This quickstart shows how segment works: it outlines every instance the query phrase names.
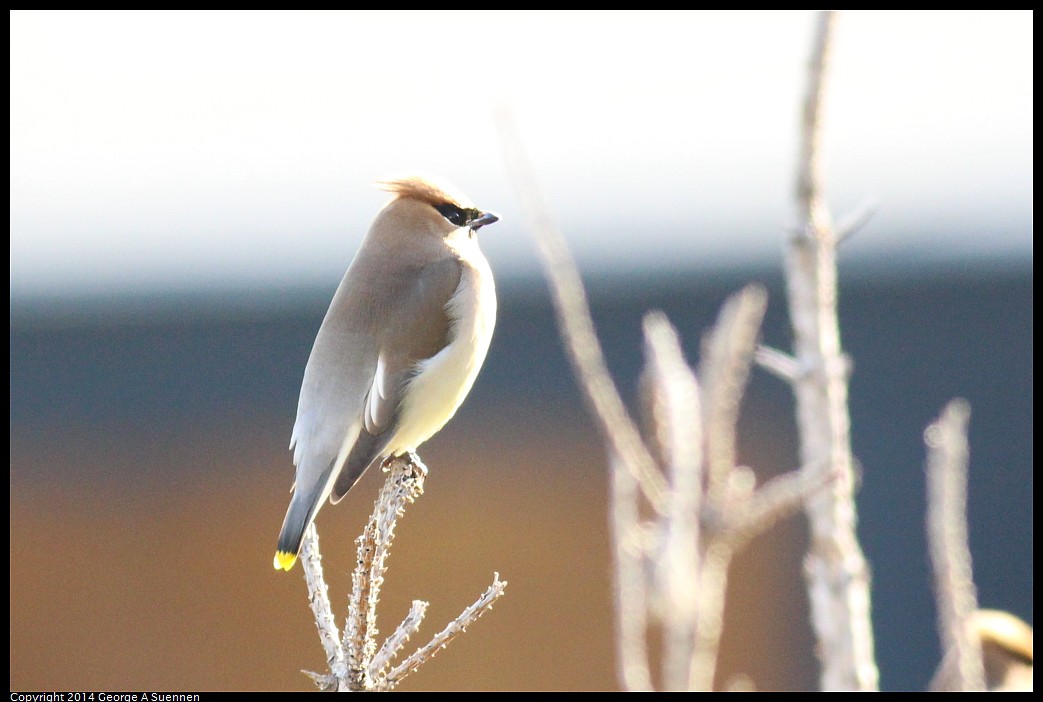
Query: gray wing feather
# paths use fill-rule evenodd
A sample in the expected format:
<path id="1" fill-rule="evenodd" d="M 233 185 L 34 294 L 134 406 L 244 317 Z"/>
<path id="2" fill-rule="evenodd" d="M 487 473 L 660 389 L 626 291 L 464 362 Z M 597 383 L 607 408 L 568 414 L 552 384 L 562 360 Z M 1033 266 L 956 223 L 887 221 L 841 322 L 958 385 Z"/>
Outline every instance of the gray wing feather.
<path id="1" fill-rule="evenodd" d="M 336 293 L 317 336 L 305 372 L 291 444 L 296 468 L 295 490 L 279 539 L 279 551 L 297 554 L 303 534 L 320 507 L 321 499 L 333 479 L 330 500 L 337 503 L 385 449 L 394 435 L 404 390 L 419 361 L 433 356 L 451 340 L 451 325 L 446 305 L 460 284 L 461 263 L 454 258 L 443 258 L 418 267 L 400 269 L 397 276 L 371 276 L 361 271 L 374 270 L 364 261 L 354 261 Z M 351 446 L 342 465 L 337 465 L 338 458 L 347 446 Z"/>
<path id="2" fill-rule="evenodd" d="M 297 490 L 312 493 L 322 477 L 319 495 L 329 479 L 338 479 L 330 497 L 337 502 L 392 439 L 405 386 L 418 361 L 431 357 L 448 343 L 450 327 L 446 304 L 458 287 L 462 265 L 454 258 L 443 258 L 418 268 L 402 269 L 398 276 L 372 280 L 360 275 L 353 279 L 351 268 L 337 292 L 316 339 L 304 376 L 293 440 L 297 470 Z M 344 467 L 334 466 L 332 474 L 325 471 L 347 445 L 353 446 Z M 346 435 L 357 426 L 355 437 Z"/>
<path id="3" fill-rule="evenodd" d="M 338 476 L 330 498 L 334 503 L 343 497 L 373 461 L 379 457 L 393 435 L 397 424 L 405 390 L 418 362 L 436 354 L 451 341 L 451 325 L 446 305 L 459 286 L 462 268 L 458 259 L 446 258 L 429 264 L 418 270 L 410 270 L 408 278 L 395 288 L 403 292 L 391 312 L 394 323 L 384 326 L 380 351 L 365 403 L 362 426 L 348 459 Z"/>

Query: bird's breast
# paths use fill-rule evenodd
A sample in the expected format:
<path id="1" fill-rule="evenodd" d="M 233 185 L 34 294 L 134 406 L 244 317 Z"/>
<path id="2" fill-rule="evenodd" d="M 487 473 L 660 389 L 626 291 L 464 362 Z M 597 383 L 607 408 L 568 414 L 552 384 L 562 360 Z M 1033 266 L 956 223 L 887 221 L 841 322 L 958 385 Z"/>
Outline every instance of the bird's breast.
<path id="1" fill-rule="evenodd" d="M 411 379 L 405 393 L 399 427 L 388 447 L 388 453 L 401 453 L 413 450 L 443 427 L 455 413 L 470 390 L 485 359 L 492 337 L 496 313 L 496 300 L 493 279 L 485 258 L 479 255 L 461 259 L 464 264 L 459 285 L 446 307 L 450 320 L 450 341 L 440 352 L 418 364 L 416 375 Z"/>

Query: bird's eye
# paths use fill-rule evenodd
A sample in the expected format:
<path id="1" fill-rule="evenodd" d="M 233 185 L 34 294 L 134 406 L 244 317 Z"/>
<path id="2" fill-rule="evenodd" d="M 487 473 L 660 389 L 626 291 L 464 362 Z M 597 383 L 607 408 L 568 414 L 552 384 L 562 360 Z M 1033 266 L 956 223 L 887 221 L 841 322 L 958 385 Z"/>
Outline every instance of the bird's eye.
<path id="1" fill-rule="evenodd" d="M 450 203 L 445 203 L 433 206 L 449 222 L 458 227 L 464 226 L 480 216 L 479 210 L 471 209 L 463 209 Z"/>
<path id="2" fill-rule="evenodd" d="M 439 211 L 448 221 L 456 226 L 464 226 L 466 223 L 466 212 L 460 208 L 450 203 L 444 203 L 439 205 L 435 205 L 435 209 Z"/>

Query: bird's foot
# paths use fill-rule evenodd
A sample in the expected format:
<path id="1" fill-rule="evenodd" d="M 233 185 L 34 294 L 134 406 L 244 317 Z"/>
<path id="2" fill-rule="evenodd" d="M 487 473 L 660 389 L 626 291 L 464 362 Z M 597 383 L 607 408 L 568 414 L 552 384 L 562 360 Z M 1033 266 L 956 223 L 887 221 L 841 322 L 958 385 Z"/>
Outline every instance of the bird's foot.
<path id="1" fill-rule="evenodd" d="M 426 466 L 415 452 L 407 452 L 407 453 L 395 456 L 386 456 L 381 464 L 382 473 L 390 471 L 396 460 L 401 460 L 405 462 L 405 466 L 414 472 L 426 478 L 428 471 Z"/>
<path id="2" fill-rule="evenodd" d="M 428 469 L 415 452 L 410 452 L 406 454 L 406 460 L 413 470 L 421 474 L 425 479 L 428 473 Z"/>

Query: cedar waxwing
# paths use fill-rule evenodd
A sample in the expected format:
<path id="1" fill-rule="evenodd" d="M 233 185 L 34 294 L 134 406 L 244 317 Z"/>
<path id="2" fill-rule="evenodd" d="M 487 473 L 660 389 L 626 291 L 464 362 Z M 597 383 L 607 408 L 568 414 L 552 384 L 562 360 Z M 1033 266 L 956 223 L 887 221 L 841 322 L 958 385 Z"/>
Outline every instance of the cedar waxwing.
<path id="1" fill-rule="evenodd" d="M 982 652 L 986 687 L 987 691 L 1033 691 L 1033 628 L 1017 617 L 1004 611 L 983 609 L 972 613 L 967 622 L 968 633 L 980 640 Z M 950 651 L 944 658 L 930 684 L 929 691 L 960 691 L 958 683 L 958 662 L 954 651 Z"/>
<path id="2" fill-rule="evenodd" d="M 327 498 L 334 504 L 344 496 L 370 465 L 383 456 L 410 453 L 442 428 L 455 413 L 472 386 L 487 353 L 495 323 L 496 303 L 492 272 L 477 243 L 476 230 L 499 219 L 495 214 L 481 211 L 447 183 L 411 175 L 378 183 L 394 196 L 377 215 L 336 292 L 317 335 L 305 371 L 290 446 L 297 472 L 294 490 L 279 538 L 273 567 L 289 571 L 297 559 L 304 533 Z"/>

